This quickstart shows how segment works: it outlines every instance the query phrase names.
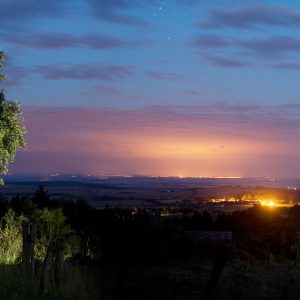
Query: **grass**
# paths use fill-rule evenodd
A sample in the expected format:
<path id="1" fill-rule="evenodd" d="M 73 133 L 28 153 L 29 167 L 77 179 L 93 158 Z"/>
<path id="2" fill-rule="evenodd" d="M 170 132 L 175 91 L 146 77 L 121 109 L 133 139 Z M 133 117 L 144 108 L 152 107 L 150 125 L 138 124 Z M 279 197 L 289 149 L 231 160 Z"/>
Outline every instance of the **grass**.
<path id="1" fill-rule="evenodd" d="M 99 285 L 94 275 L 92 270 L 87 270 L 83 267 L 75 266 L 67 263 L 66 267 L 64 279 L 60 288 L 58 288 L 53 285 L 50 287 L 49 292 L 46 298 L 50 300 L 92 300 L 101 299 Z M 39 292 L 39 277 L 34 275 L 30 276 L 22 271 L 19 265 L 0 265 L 0 300 L 37 300 L 41 299 Z"/>
<path id="2" fill-rule="evenodd" d="M 243 299 L 248 300 L 296 300 L 300 299 L 300 287 L 298 283 L 300 279 L 300 267 L 296 267 L 287 262 L 278 264 L 273 263 L 269 266 L 258 262 L 252 263 L 236 260 L 228 263 L 217 287 L 215 300 L 238 300 Z M 122 295 L 132 300 L 139 299 L 148 300 L 152 299 L 163 300 L 194 300 L 199 299 L 210 274 L 212 261 L 193 261 L 188 263 L 182 263 L 166 267 L 132 268 L 128 271 Z M 118 299 L 118 271 L 114 268 L 98 268 L 91 266 L 82 266 L 74 265 L 67 263 L 64 281 L 60 289 L 52 286 L 47 299 L 52 300 L 107 300 Z M 38 277 L 31 277 L 21 271 L 19 265 L 0 265 L 0 300 L 36 300 L 40 299 L 38 292 L 39 282 Z"/>
<path id="3" fill-rule="evenodd" d="M 234 262 L 226 268 L 221 281 L 218 287 L 217 295 L 216 299 L 223 300 L 247 299 L 268 300 L 281 300 L 279 299 L 289 300 L 300 299 L 300 287 L 298 283 L 300 279 L 300 268 L 294 266 L 289 262 L 278 264 L 273 264 L 269 266 L 265 264 L 256 263 L 254 264 L 249 264 L 241 262 Z"/>

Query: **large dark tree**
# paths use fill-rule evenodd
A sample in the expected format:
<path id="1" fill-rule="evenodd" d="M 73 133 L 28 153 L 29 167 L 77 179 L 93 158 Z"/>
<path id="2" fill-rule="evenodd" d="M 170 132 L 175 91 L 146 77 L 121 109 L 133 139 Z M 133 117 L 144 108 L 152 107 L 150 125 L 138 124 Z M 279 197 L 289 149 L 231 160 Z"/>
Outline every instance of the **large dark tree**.
<path id="1" fill-rule="evenodd" d="M 10 101 L 6 100 L 4 90 L 0 88 L 0 174 L 6 174 L 8 170 L 7 168 L 9 163 L 13 162 L 17 149 L 25 146 L 25 138 L 24 140 L 25 129 L 23 125 L 23 119 L 19 102 Z M 0 51 L 0 70 L 2 69 L 5 58 L 4 53 Z M 0 81 L 5 79 L 5 75 L 0 73 Z"/>

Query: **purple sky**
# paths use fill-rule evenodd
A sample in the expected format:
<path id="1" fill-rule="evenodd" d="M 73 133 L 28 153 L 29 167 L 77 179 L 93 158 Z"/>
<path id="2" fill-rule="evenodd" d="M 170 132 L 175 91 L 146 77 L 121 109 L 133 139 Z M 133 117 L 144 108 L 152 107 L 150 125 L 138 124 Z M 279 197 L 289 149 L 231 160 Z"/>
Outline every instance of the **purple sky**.
<path id="1" fill-rule="evenodd" d="M 5 69 L 7 80 L 0 85 L 6 89 L 7 98 L 22 101 L 28 142 L 27 149 L 18 151 L 15 162 L 10 168 L 10 173 L 77 173 L 99 175 L 133 174 L 189 176 L 251 176 L 300 177 L 300 86 L 299 82 L 300 62 L 300 3 L 296 1 L 228 1 L 176 0 L 172 1 L 80 0 L 0 0 L 1 9 L 0 48 L 8 57 Z"/>

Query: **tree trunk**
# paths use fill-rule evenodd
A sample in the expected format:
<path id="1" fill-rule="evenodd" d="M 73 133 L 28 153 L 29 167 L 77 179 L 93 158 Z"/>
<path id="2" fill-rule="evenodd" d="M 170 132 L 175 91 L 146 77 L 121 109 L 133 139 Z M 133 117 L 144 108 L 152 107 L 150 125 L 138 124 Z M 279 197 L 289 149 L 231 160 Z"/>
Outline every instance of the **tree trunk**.
<path id="1" fill-rule="evenodd" d="M 43 297 L 47 296 L 48 292 L 49 292 L 50 282 L 50 273 L 53 267 L 54 257 L 54 247 L 52 243 L 48 248 L 47 253 L 44 260 L 43 265 L 41 277 L 40 282 L 40 296 Z"/>
<path id="2" fill-rule="evenodd" d="M 210 277 L 204 289 L 204 292 L 201 299 L 204 300 L 213 300 L 215 296 L 215 292 L 217 284 L 225 267 L 225 265 L 229 258 L 229 247 L 222 247 L 218 253 L 217 253 L 213 267 L 211 272 Z"/>
<path id="3" fill-rule="evenodd" d="M 36 224 L 31 224 L 30 226 L 29 222 L 23 221 L 22 224 L 22 242 L 23 240 L 22 249 L 22 264 L 23 270 L 30 272 L 32 275 L 34 272 L 34 248 L 36 240 L 37 230 Z"/>
<path id="4" fill-rule="evenodd" d="M 62 239 L 59 239 L 56 244 L 55 263 L 55 273 L 56 285 L 59 287 L 63 286 L 62 285 L 64 269 L 65 248 L 66 246 L 66 245 L 65 241 L 62 237 Z"/>
<path id="5" fill-rule="evenodd" d="M 29 238 L 28 245 L 28 256 L 29 260 L 28 263 L 28 267 L 30 267 L 30 271 L 33 275 L 34 273 L 34 262 L 35 264 L 34 255 L 34 248 L 36 240 L 37 232 L 37 225 L 35 224 L 31 224 L 30 229 L 30 234 L 28 238 Z"/>
<path id="6" fill-rule="evenodd" d="M 87 257 L 88 250 L 89 244 L 89 238 L 88 236 L 84 236 L 82 239 L 81 250 L 80 258 L 82 262 L 85 262 Z"/>
<path id="7" fill-rule="evenodd" d="M 28 241 L 27 237 L 29 233 L 29 223 L 25 221 L 22 221 L 22 264 L 23 270 L 25 270 L 27 269 L 28 261 Z"/>

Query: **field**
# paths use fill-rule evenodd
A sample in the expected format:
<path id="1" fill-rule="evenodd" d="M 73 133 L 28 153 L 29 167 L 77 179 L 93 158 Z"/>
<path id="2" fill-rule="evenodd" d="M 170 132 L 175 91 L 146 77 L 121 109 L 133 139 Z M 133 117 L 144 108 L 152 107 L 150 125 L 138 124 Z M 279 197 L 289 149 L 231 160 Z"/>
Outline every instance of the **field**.
<path id="1" fill-rule="evenodd" d="M 208 179 L 202 180 L 188 179 L 182 180 L 171 178 L 172 179 L 156 178 L 126 178 L 126 177 L 102 179 L 88 179 L 80 177 L 68 177 L 63 180 L 56 180 L 42 177 L 31 181 L 9 179 L 1 189 L 1 194 L 10 199 L 18 193 L 24 195 L 32 196 L 38 185 L 42 184 L 50 194 L 52 198 L 57 199 L 61 198 L 75 200 L 81 199 L 88 202 L 94 207 L 102 208 L 106 206 L 127 208 L 134 207 L 159 208 L 167 207 L 190 206 L 189 202 L 197 203 L 200 208 L 204 210 L 203 203 L 212 199 L 220 199 L 229 198 L 233 196 L 241 197 L 248 194 L 257 195 L 274 198 L 287 205 L 294 204 L 300 199 L 300 191 L 296 187 L 298 182 L 291 181 L 279 183 L 271 181 L 266 182 L 259 180 L 252 180 L 228 179 L 222 180 Z M 218 209 L 231 210 L 251 207 L 253 203 L 243 203 L 244 206 L 231 203 L 231 209 L 228 204 L 226 207 L 219 205 Z M 255 185 L 262 183 L 272 186 L 267 186 Z M 225 186 L 221 184 L 232 184 Z"/>

